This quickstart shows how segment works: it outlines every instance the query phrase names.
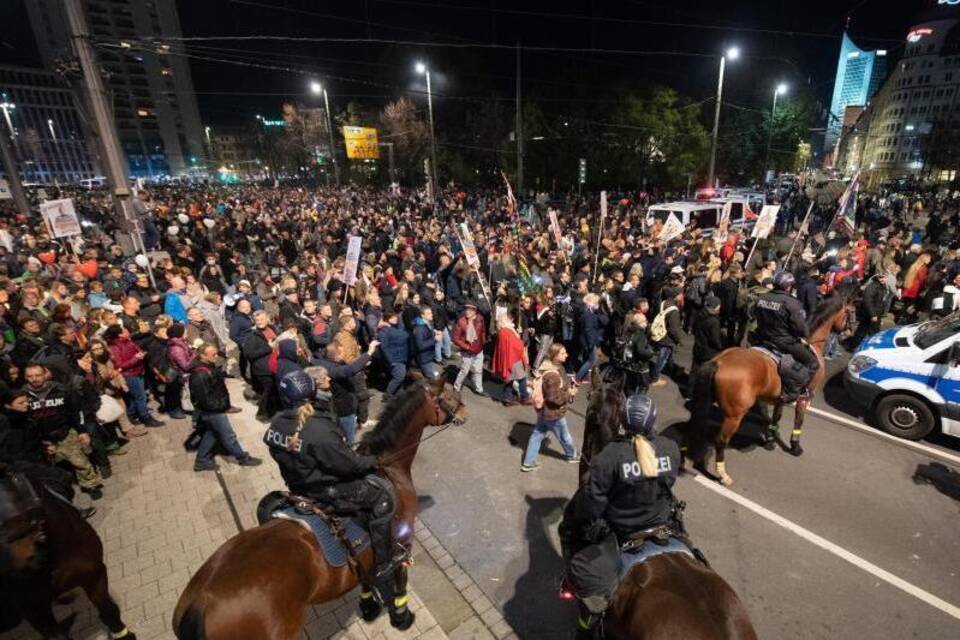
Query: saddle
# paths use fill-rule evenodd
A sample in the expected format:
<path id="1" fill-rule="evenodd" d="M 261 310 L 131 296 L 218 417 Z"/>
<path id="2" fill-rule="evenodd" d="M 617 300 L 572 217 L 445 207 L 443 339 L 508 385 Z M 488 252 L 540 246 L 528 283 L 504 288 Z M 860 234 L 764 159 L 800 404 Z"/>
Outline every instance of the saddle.
<path id="1" fill-rule="evenodd" d="M 694 546 L 680 527 L 668 525 L 661 525 L 633 533 L 620 547 L 619 573 L 621 581 L 633 567 L 655 556 L 670 553 L 680 553 L 685 554 L 709 566 L 708 562 L 702 552 Z"/>
<path id="2" fill-rule="evenodd" d="M 808 383 L 809 379 L 809 370 L 802 364 L 795 360 L 793 356 L 787 353 L 783 353 L 761 346 L 751 346 L 750 348 L 762 354 L 773 361 L 777 368 L 777 372 L 781 379 L 781 383 L 784 388 L 793 389 L 797 389 L 802 387 Z"/>
<path id="3" fill-rule="evenodd" d="M 258 517 L 261 524 L 272 519 L 285 519 L 296 523 L 304 528 L 314 536 L 328 564 L 334 567 L 341 567 L 348 564 L 357 565 L 354 559 L 370 546 L 370 537 L 365 528 L 350 518 L 336 516 L 329 513 L 314 501 L 304 497 L 284 492 L 272 492 L 261 500 Z"/>

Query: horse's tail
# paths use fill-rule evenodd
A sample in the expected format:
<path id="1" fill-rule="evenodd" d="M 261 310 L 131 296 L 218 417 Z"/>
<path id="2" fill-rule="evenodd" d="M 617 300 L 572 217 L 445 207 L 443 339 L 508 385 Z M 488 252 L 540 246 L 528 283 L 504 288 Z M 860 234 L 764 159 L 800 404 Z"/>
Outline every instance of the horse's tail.
<path id="1" fill-rule="evenodd" d="M 703 364 L 698 368 L 692 383 L 691 418 L 687 431 L 686 454 L 696 463 L 703 462 L 709 445 L 712 440 L 709 419 L 715 396 L 714 389 L 714 379 L 718 366 L 715 359 Z"/>
<path id="2" fill-rule="evenodd" d="M 175 633 L 178 640 L 205 640 L 203 613 L 195 603 L 189 607 L 181 619 Z"/>

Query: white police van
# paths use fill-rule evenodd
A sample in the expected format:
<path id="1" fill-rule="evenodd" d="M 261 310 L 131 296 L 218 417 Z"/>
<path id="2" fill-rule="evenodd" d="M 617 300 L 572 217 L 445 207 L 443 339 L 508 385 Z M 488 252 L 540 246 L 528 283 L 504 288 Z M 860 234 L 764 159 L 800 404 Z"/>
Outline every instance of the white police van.
<path id="1" fill-rule="evenodd" d="M 845 376 L 845 387 L 855 401 L 873 410 L 881 428 L 894 435 L 913 440 L 921 439 L 935 429 L 960 438 L 960 312 L 954 312 L 946 317 L 917 324 L 888 329 L 864 340 L 848 364 Z"/>

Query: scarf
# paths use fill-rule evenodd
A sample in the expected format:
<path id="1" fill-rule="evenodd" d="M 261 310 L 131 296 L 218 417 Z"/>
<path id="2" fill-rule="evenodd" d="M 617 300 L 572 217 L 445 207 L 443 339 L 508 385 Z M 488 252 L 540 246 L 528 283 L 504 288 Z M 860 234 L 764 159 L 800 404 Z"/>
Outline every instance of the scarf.
<path id="1" fill-rule="evenodd" d="M 468 320 L 466 330 L 466 338 L 469 343 L 475 342 L 478 338 L 478 336 L 475 325 L 473 320 Z"/>

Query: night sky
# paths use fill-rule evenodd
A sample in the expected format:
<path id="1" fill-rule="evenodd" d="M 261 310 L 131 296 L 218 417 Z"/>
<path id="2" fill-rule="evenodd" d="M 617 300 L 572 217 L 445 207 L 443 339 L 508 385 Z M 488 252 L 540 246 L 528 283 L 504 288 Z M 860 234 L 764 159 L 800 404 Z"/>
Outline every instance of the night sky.
<path id="1" fill-rule="evenodd" d="M 651 56 L 573 52 L 523 52 L 523 92 L 541 99 L 547 113 L 561 116 L 579 101 L 600 101 L 616 87 L 658 84 L 673 87 L 697 101 L 715 94 L 717 59 L 705 57 L 736 43 L 744 55 L 728 72 L 724 98 L 743 105 L 766 105 L 771 87 L 779 80 L 806 86 L 825 103 L 829 101 L 841 31 L 849 14 L 853 39 L 864 48 L 887 48 L 895 58 L 912 19 L 932 0 L 820 0 L 793 3 L 725 0 L 706 7 L 702 0 L 602 0 L 571 2 L 518 0 L 362 0 L 337 3 L 312 0 L 182 0 L 178 3 L 184 36 L 275 35 L 289 37 L 325 37 L 402 40 L 439 43 L 475 43 L 550 47 L 669 51 L 674 55 Z M 308 43 L 288 41 L 217 41 L 191 44 L 193 78 L 204 124 L 218 125 L 247 123 L 257 113 L 276 118 L 283 98 L 312 99 L 304 92 L 312 73 L 326 84 L 335 111 L 354 99 L 374 108 L 406 92 L 424 89 L 413 69 L 414 60 L 425 59 L 433 70 L 439 127 L 445 109 L 469 109 L 470 98 L 497 96 L 509 107 L 514 93 L 515 55 L 512 50 L 433 47 L 375 43 Z M 37 64 L 23 3 L 30 0 L 0 0 L 0 63 Z M 200 57 L 294 69 L 304 73 L 214 62 Z"/>

